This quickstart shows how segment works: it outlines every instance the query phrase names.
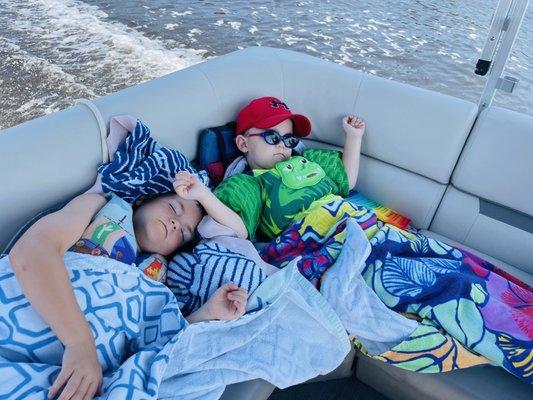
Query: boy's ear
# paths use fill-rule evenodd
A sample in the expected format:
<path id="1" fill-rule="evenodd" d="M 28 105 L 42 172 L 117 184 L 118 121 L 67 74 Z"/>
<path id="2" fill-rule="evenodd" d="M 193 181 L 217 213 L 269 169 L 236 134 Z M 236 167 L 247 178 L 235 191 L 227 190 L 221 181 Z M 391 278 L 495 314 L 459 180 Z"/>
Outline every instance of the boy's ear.
<path id="1" fill-rule="evenodd" d="M 237 135 L 235 139 L 235 142 L 237 147 L 242 153 L 246 153 L 248 152 L 247 139 L 244 135 Z"/>

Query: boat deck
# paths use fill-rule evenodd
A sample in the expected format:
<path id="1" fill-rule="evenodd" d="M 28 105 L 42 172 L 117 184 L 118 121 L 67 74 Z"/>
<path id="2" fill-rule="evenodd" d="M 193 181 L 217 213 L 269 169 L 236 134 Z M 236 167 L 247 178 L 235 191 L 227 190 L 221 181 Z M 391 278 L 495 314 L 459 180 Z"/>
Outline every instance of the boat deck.
<path id="1" fill-rule="evenodd" d="M 347 378 L 327 381 L 317 382 L 299 385 L 282 390 L 276 389 L 269 398 L 268 400 L 388 400 L 388 398 L 376 391 L 371 387 L 358 380 L 355 376 Z"/>

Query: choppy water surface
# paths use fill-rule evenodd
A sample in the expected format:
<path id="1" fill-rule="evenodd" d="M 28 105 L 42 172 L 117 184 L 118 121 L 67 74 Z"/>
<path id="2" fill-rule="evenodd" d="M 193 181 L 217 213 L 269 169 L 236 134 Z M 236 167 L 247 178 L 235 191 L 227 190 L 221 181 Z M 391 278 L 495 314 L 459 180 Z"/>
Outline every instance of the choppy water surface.
<path id="1" fill-rule="evenodd" d="M 180 1 L 16 0 L 0 0 L 0 128 L 5 128 L 35 117 L 69 106 L 77 98 L 93 98 L 198 63 L 204 59 L 250 46 L 262 45 L 292 49 L 344 64 L 370 73 L 446 93 L 477 102 L 486 79 L 472 73 L 483 46 L 496 0 L 418 1 L 256 1 Z M 498 93 L 495 104 L 533 115 L 533 12 L 530 6 L 505 73 L 521 79 L 518 88 L 513 94 Z"/>

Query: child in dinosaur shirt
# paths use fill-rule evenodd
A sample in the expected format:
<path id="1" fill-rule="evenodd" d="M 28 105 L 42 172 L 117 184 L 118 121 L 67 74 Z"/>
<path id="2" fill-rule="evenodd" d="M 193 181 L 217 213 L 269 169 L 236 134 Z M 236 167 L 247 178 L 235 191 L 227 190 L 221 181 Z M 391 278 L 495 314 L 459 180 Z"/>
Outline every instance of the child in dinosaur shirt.
<path id="1" fill-rule="evenodd" d="M 326 204 L 346 196 L 355 185 L 358 173 L 362 138 L 365 130 L 365 124 L 363 120 L 350 114 L 341 120 L 345 134 L 344 152 L 318 149 L 305 149 L 301 155 L 293 155 L 293 150 L 299 143 L 299 138 L 307 136 L 311 130 L 311 123 L 307 117 L 293 113 L 285 103 L 274 97 L 262 97 L 252 101 L 240 111 L 237 117 L 236 145 L 243 154 L 249 167 L 248 173 L 234 175 L 222 182 L 215 192 L 217 197 L 240 215 L 247 229 L 250 238 L 254 238 L 258 229 L 262 239 L 272 239 L 280 233 L 293 221 Z"/>

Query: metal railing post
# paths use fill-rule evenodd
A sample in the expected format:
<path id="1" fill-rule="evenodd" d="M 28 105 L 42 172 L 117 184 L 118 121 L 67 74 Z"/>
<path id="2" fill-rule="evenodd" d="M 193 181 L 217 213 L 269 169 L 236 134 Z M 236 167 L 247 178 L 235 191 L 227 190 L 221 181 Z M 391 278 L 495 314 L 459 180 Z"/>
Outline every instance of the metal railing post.
<path id="1" fill-rule="evenodd" d="M 475 73 L 479 75 L 485 75 L 488 71 L 488 78 L 478 104 L 478 113 L 490 105 L 493 99 L 496 89 L 504 90 L 511 93 L 518 82 L 517 79 L 507 76 L 502 78 L 501 76 L 515 40 L 529 3 L 529 0 L 500 0 L 492 20 L 490 31 L 481 56 L 477 63 Z"/>

